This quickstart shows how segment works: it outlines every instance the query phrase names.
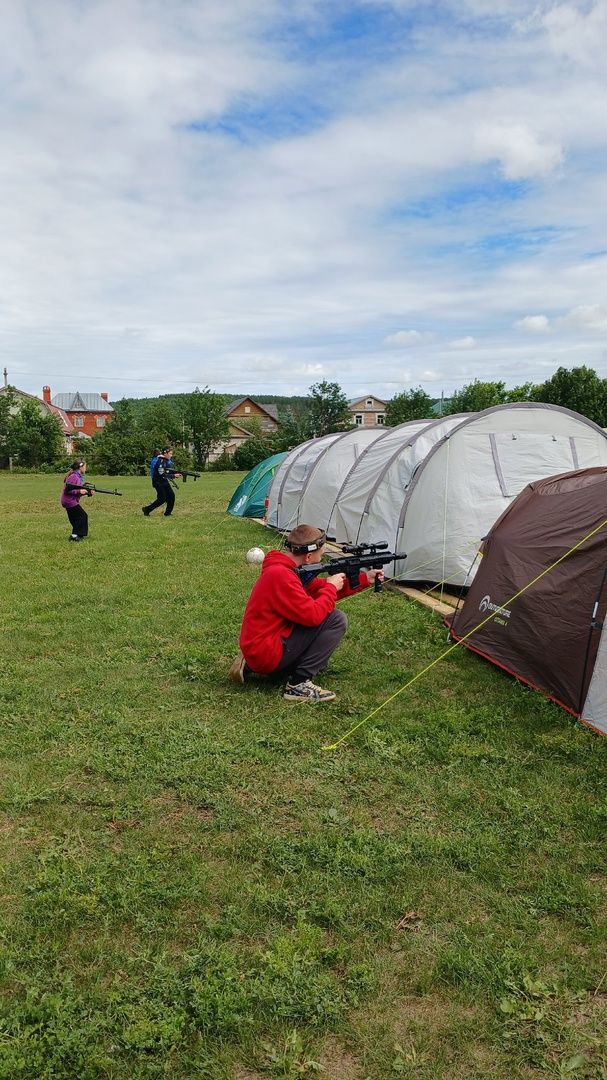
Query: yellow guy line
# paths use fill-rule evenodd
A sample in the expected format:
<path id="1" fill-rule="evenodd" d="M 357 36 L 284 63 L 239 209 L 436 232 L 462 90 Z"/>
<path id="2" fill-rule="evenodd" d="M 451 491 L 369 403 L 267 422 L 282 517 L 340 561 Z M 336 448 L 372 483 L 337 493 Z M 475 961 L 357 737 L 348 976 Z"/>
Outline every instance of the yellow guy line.
<path id="1" fill-rule="evenodd" d="M 562 562 L 594 535 L 607 525 L 607 518 L 596 527 L 548 567 L 534 578 L 530 582 L 502 604 L 498 610 L 485 618 L 475 627 L 446 650 L 433 661 L 409 680 L 398 690 L 356 724 L 335 742 L 321 747 L 321 749 L 327 751 L 336 749 L 369 720 L 392 701 L 479 630 L 498 615 L 502 609 L 508 607 L 525 592 Z"/>

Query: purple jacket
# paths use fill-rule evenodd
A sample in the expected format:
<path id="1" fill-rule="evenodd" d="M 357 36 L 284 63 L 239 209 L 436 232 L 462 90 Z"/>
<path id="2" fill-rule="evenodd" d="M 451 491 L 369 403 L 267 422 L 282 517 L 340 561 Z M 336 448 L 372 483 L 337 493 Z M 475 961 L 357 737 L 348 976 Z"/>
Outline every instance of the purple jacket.
<path id="1" fill-rule="evenodd" d="M 78 471 L 72 471 L 65 477 L 64 484 L 64 488 L 60 500 L 61 505 L 65 508 L 72 508 L 77 507 L 82 496 L 78 493 L 67 490 L 68 485 L 81 486 L 84 482 L 83 475 Z"/>

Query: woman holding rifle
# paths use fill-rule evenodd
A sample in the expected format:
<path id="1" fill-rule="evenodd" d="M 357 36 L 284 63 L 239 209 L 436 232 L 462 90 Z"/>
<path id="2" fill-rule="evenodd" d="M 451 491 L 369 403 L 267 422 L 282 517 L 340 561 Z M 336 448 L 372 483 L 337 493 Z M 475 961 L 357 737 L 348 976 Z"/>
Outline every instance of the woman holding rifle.
<path id="1" fill-rule="evenodd" d="M 80 500 L 83 495 L 90 497 L 94 493 L 83 486 L 85 482 L 86 464 L 85 460 L 77 460 L 72 463 L 70 470 L 64 480 L 64 485 L 60 501 L 66 512 L 72 528 L 69 540 L 75 543 L 84 539 L 88 536 L 88 516 L 86 512 L 80 505 Z"/>

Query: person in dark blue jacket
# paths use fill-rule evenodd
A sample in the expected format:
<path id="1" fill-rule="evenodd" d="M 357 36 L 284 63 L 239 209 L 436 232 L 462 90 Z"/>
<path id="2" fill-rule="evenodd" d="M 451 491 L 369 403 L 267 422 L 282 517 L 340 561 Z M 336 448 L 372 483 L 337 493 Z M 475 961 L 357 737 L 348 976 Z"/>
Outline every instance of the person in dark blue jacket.
<path id="1" fill-rule="evenodd" d="M 142 507 L 143 514 L 147 517 L 155 509 L 165 504 L 164 516 L 171 516 L 175 502 L 175 495 L 169 477 L 179 476 L 179 473 L 174 472 L 175 467 L 172 458 L 172 448 L 167 447 L 153 456 L 150 463 L 150 471 L 152 484 L 156 493 L 156 499 L 151 503 Z"/>

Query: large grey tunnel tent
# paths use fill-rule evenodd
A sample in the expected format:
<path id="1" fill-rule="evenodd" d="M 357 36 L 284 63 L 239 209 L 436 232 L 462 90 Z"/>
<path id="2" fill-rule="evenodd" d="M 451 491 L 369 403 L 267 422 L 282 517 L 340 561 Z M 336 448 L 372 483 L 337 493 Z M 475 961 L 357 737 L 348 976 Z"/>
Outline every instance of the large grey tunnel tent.
<path id="1" fill-rule="evenodd" d="M 508 505 L 529 482 L 567 471 L 607 465 L 607 435 L 600 427 L 579 414 L 557 406 L 524 402 L 495 407 L 476 414 L 463 414 L 432 420 L 412 421 L 395 428 L 355 430 L 314 439 L 292 450 L 275 474 L 269 495 L 268 525 L 287 531 L 303 520 L 322 527 L 339 542 L 353 543 L 387 541 L 393 551 L 407 551 L 407 559 L 388 571 L 399 579 L 465 584 L 481 540 Z"/>

